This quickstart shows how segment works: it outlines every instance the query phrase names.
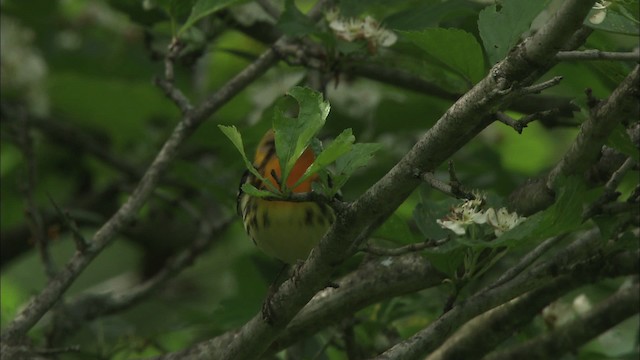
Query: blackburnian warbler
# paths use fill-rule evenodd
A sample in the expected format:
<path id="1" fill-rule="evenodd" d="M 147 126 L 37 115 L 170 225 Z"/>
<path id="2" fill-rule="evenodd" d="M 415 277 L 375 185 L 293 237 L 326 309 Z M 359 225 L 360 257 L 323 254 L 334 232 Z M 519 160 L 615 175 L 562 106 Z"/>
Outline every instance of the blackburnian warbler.
<path id="1" fill-rule="evenodd" d="M 295 263 L 299 260 L 305 260 L 313 247 L 317 244 L 335 219 L 334 211 L 326 204 L 314 202 L 299 202 L 275 200 L 269 200 L 248 195 L 239 189 L 237 201 L 237 209 L 242 218 L 245 229 L 256 245 L 267 254 L 290 264 Z M 254 165 L 259 173 L 276 188 L 280 189 L 280 183 L 285 183 L 281 178 L 281 166 L 276 154 L 274 134 L 273 130 L 268 130 L 259 143 L 255 154 Z M 315 159 L 315 153 L 308 147 L 294 165 L 285 184 L 291 189 Z M 265 190 L 269 188 L 258 178 L 247 171 L 242 178 L 240 186 L 245 183 L 249 183 L 259 189 Z M 305 193 L 312 191 L 312 183 L 318 180 L 318 176 L 315 174 L 291 190 L 295 193 Z"/>

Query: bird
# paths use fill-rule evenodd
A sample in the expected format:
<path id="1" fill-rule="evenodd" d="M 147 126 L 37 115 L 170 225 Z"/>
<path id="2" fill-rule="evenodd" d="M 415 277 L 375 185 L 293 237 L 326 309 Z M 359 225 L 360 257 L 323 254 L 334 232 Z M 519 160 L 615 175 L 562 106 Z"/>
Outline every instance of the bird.
<path id="1" fill-rule="evenodd" d="M 294 201 L 266 199 L 250 195 L 242 191 L 242 185 L 248 183 L 261 190 L 266 190 L 270 188 L 260 179 L 247 170 L 241 179 L 237 197 L 237 212 L 241 217 L 246 231 L 256 246 L 269 256 L 276 258 L 287 264 L 295 264 L 306 259 L 313 248 L 317 245 L 328 229 L 335 220 L 335 214 L 333 210 L 327 203 L 316 201 Z M 295 163 L 287 179 L 282 181 L 281 165 L 276 153 L 275 142 L 275 135 L 273 129 L 269 129 L 261 139 L 256 150 L 253 165 L 260 174 L 275 188 L 280 190 L 283 183 L 295 194 L 312 192 L 312 183 L 319 181 L 319 176 L 314 174 L 298 185 L 293 187 L 313 162 L 316 155 L 310 147 L 305 150 Z"/>

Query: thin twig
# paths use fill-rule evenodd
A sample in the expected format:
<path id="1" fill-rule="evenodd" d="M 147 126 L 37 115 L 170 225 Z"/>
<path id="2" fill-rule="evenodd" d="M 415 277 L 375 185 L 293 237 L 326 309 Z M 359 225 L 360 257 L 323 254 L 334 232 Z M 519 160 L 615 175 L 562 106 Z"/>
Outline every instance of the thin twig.
<path id="1" fill-rule="evenodd" d="M 461 95 L 447 91 L 439 86 L 423 79 L 410 72 L 387 66 L 365 63 L 356 63 L 346 65 L 343 70 L 349 74 L 360 76 L 380 82 L 415 91 L 428 95 L 452 101 L 457 100 Z M 571 112 L 578 109 L 569 102 L 572 99 L 555 96 L 537 95 L 526 95 L 522 97 L 514 99 L 512 103 L 508 106 L 509 109 L 523 113 L 537 112 L 541 109 L 556 109 L 555 116 L 570 116 Z"/>
<path id="2" fill-rule="evenodd" d="M 427 183 L 431 187 L 443 193 L 453 197 L 458 198 L 456 195 L 454 195 L 450 185 L 443 181 L 436 178 L 432 172 L 428 172 L 430 173 L 425 173 L 421 175 L 421 179 Z"/>
<path id="3" fill-rule="evenodd" d="M 535 248 L 524 256 L 516 265 L 512 267 L 501 276 L 494 283 L 490 285 L 490 288 L 498 287 L 511 280 L 521 273 L 538 259 L 551 248 L 564 239 L 568 234 L 564 234 L 556 236 L 547 239 L 541 243 Z"/>
<path id="4" fill-rule="evenodd" d="M 585 314 L 577 317 L 568 323 L 557 328 L 550 332 L 504 350 L 493 353 L 483 359 L 489 360 L 500 360 L 525 358 L 542 359 L 559 356 L 573 350 L 619 323 L 637 313 L 639 309 L 637 305 L 640 299 L 640 288 L 637 283 L 629 287 L 622 289 L 597 305 Z"/>
<path id="5" fill-rule="evenodd" d="M 469 320 L 493 308 L 529 291 L 559 282 L 568 289 L 592 281 L 596 278 L 611 277 L 625 275 L 638 272 L 638 252 L 627 252 L 614 255 L 606 261 L 611 266 L 604 266 L 601 258 L 591 256 L 591 252 L 598 251 L 592 246 L 599 241 L 597 230 L 593 230 L 557 253 L 550 259 L 537 265 L 514 279 L 495 288 L 486 288 L 472 295 L 410 338 L 393 346 L 375 359 L 394 359 L 419 358 L 419 355 L 432 352 L 456 329 Z"/>
<path id="6" fill-rule="evenodd" d="M 631 203 L 635 203 L 640 202 L 640 184 L 637 184 L 636 186 L 627 199 L 626 202 Z"/>
<path id="7" fill-rule="evenodd" d="M 630 157 L 611 175 L 611 176 L 605 185 L 605 191 L 610 192 L 614 192 L 617 188 L 621 182 L 625 174 L 630 170 L 636 165 L 636 161 Z"/>
<path id="8" fill-rule="evenodd" d="M 27 333 L 56 302 L 86 267 L 114 238 L 117 233 L 127 224 L 134 219 L 139 210 L 146 202 L 176 155 L 180 146 L 207 118 L 265 72 L 277 62 L 277 58 L 272 50 L 268 50 L 260 57 L 230 80 L 214 94 L 209 97 L 197 108 L 185 114 L 161 149 L 152 163 L 146 171 L 133 193 L 111 218 L 97 231 L 90 242 L 90 246 L 85 253 L 76 253 L 68 262 L 64 272 L 58 273 L 56 277 L 45 286 L 38 295 L 32 297 L 29 301 L 9 324 L 5 328 L 0 337 L 1 341 L 14 342 Z"/>
<path id="9" fill-rule="evenodd" d="M 560 175 L 569 176 L 577 174 L 583 174 L 597 159 L 600 153 L 602 145 L 619 122 L 628 116 L 637 104 L 637 99 L 634 95 L 637 91 L 640 80 L 640 64 L 635 67 L 619 85 L 608 98 L 594 108 L 590 117 L 581 125 L 580 132 L 577 137 L 563 157 L 551 171 L 547 177 L 547 187 L 552 189 L 556 180 Z"/>
<path id="10" fill-rule="evenodd" d="M 452 192 L 457 198 L 461 198 L 469 200 L 475 200 L 476 196 L 471 192 L 465 191 L 462 184 L 457 177 L 453 161 L 449 159 L 448 163 L 449 183 Z"/>
<path id="11" fill-rule="evenodd" d="M 525 125 L 535 120 L 540 120 L 544 123 L 545 120 L 549 118 L 553 118 L 560 115 L 560 110 L 556 108 L 556 109 L 541 111 L 526 115 L 518 120 L 519 121 L 524 123 Z M 564 124 L 570 126 L 576 126 L 580 124 L 576 122 L 571 122 L 569 123 Z"/>
<path id="12" fill-rule="evenodd" d="M 438 240 L 434 240 L 428 239 L 421 243 L 414 243 L 406 245 L 401 247 L 393 248 L 385 248 L 372 245 L 368 244 L 361 250 L 374 255 L 381 256 L 399 256 L 407 254 L 407 253 L 416 252 L 429 248 L 434 248 L 442 245 L 449 241 L 448 237 Z"/>
<path id="13" fill-rule="evenodd" d="M 50 194 L 47 195 L 51 203 L 58 215 L 63 221 L 67 227 L 71 230 L 73 239 L 76 245 L 77 250 L 82 253 L 87 249 L 88 244 L 84 237 L 80 231 L 75 221 L 68 212 L 62 211 L 52 198 Z"/>
<path id="14" fill-rule="evenodd" d="M 165 94 L 168 98 L 174 102 L 179 109 L 183 115 L 187 113 L 192 110 L 192 106 L 189 100 L 172 82 L 162 78 L 156 77 L 153 81 Z"/>
<path id="15" fill-rule="evenodd" d="M 527 127 L 529 123 L 537 119 L 540 114 L 541 113 L 531 114 L 523 117 L 518 120 L 515 119 L 503 112 L 497 112 L 496 117 L 499 121 L 511 127 L 520 134 L 522 133 L 523 129 Z"/>
<path id="16" fill-rule="evenodd" d="M 184 44 L 180 41 L 178 37 L 174 37 L 170 43 L 167 48 L 167 52 L 164 60 L 165 68 L 165 78 L 168 82 L 173 83 L 174 79 L 174 62 L 177 57 L 184 46 Z"/>
<path id="17" fill-rule="evenodd" d="M 263 355 L 267 357 L 298 342 L 311 334 L 343 321 L 357 311 L 375 303 L 398 296 L 441 285 L 446 276 L 435 269 L 425 257 L 415 253 L 408 253 L 404 255 L 391 258 L 373 258 L 363 264 L 357 269 L 338 280 L 339 288 L 327 288 L 318 292 L 292 320 L 286 329 Z"/>
<path id="18" fill-rule="evenodd" d="M 235 222 L 235 217 L 229 217 L 214 223 L 203 219 L 200 224 L 199 233 L 190 247 L 176 255 L 173 259 L 169 260 L 165 266 L 158 273 L 148 280 L 132 289 L 116 294 L 112 294 L 112 305 L 111 309 L 107 309 L 109 313 L 126 308 L 136 303 L 147 296 L 165 282 L 193 263 L 195 259 L 207 249 L 209 248 L 213 241 L 219 239 L 219 235 L 223 233 L 231 223 Z"/>
<path id="19" fill-rule="evenodd" d="M 167 52 L 164 59 L 165 70 L 164 75 L 164 79 L 157 77 L 154 78 L 154 82 L 158 87 L 162 89 L 166 96 L 175 103 L 183 115 L 185 115 L 192 110 L 192 106 L 188 98 L 184 95 L 182 91 L 175 86 L 174 81 L 174 64 L 175 60 L 179 55 L 185 44 L 176 37 L 174 37 L 167 48 Z"/>
<path id="20" fill-rule="evenodd" d="M 55 265 L 51 257 L 48 240 L 42 215 L 37 204 L 35 197 L 35 193 L 37 185 L 37 164 L 33 147 L 33 140 L 30 134 L 30 121 L 27 114 L 23 112 L 20 117 L 18 128 L 19 143 L 25 160 L 26 168 L 26 180 L 24 183 L 23 191 L 25 199 L 25 213 L 32 237 L 38 250 L 45 274 L 48 279 L 52 279 L 56 274 Z"/>
<path id="21" fill-rule="evenodd" d="M 108 147 L 103 141 L 72 125 L 67 119 L 30 117 L 29 119 L 31 127 L 38 130 L 50 140 L 62 144 L 67 147 L 72 148 L 78 148 L 83 154 L 87 153 L 95 157 L 107 165 L 121 172 L 130 178 L 138 178 L 143 174 L 137 166 L 121 156 L 111 153 Z M 6 121 L 13 121 L 10 117 Z"/>
<path id="22" fill-rule="evenodd" d="M 182 352 L 164 355 L 165 359 L 178 358 L 184 354 L 190 354 L 197 358 L 210 358 L 214 356 L 231 359 L 241 359 L 258 357 L 317 290 L 324 287 L 337 266 L 355 251 L 369 236 L 413 191 L 419 184 L 418 178 L 421 173 L 431 171 L 491 123 L 488 117 L 507 97 L 493 90 L 499 89 L 497 80 L 490 75 L 479 82 L 453 105 L 420 139 L 414 146 L 390 171 L 367 190 L 342 213 L 294 277 L 284 282 L 273 296 L 271 303 L 276 320 L 273 324 L 266 324 L 261 314 L 257 314 L 240 328 L 232 332 L 232 338 L 223 335 L 200 344 Z M 563 3 L 544 26 L 505 59 L 493 67 L 507 83 L 530 84 L 536 77 L 530 76 L 548 70 L 555 52 L 563 46 L 581 25 L 591 6 L 581 0 L 568 0 Z M 414 354 L 423 351 L 422 344 L 411 349 Z M 251 339 L 251 346 L 247 346 L 247 339 Z"/>
<path id="23" fill-rule="evenodd" d="M 625 202 L 615 202 L 611 203 L 602 205 L 600 212 L 602 214 L 611 215 L 615 215 L 623 213 L 632 212 L 638 212 L 639 208 L 637 203 Z"/>
<path id="24" fill-rule="evenodd" d="M 235 217 L 229 217 L 214 223 L 208 220 L 211 216 L 202 216 L 198 233 L 189 247 L 167 261 L 164 267 L 157 272 L 154 276 L 135 286 L 121 291 L 102 294 L 83 294 L 70 301 L 65 307 L 71 316 L 66 316 L 65 321 L 58 323 L 54 329 L 59 341 L 63 337 L 71 334 L 81 327 L 82 323 L 88 322 L 105 315 L 117 313 L 131 307 L 147 298 L 156 291 L 169 280 L 174 277 L 189 266 L 212 245 L 214 241 L 220 239 L 220 235 L 235 221 Z"/>
<path id="25" fill-rule="evenodd" d="M 604 187 L 605 190 L 603 194 L 584 210 L 582 217 L 583 221 L 603 212 L 604 206 L 616 200 L 622 193 L 615 191 L 626 173 L 636 164 L 635 160 L 629 157 L 625 161 L 611 176 Z"/>
<path id="26" fill-rule="evenodd" d="M 640 51 L 636 50 L 629 52 L 610 52 L 591 49 L 590 50 L 576 51 L 561 51 L 556 54 L 556 60 L 562 61 L 585 60 L 608 60 L 631 61 L 640 61 Z"/>
<path id="27" fill-rule="evenodd" d="M 74 352 L 79 352 L 80 350 L 80 346 L 78 345 L 72 345 L 74 346 L 70 346 L 62 348 L 51 348 L 39 349 L 37 348 L 32 350 L 33 353 L 35 353 L 43 355 L 51 355 L 63 353 Z"/>
<path id="28" fill-rule="evenodd" d="M 556 76 L 551 79 L 538 84 L 536 84 L 526 87 L 517 90 L 518 95 L 521 96 L 527 94 L 537 94 L 549 88 L 557 85 L 563 80 L 563 76 Z"/>
<path id="29" fill-rule="evenodd" d="M 436 178 L 432 172 L 427 172 L 422 174 L 420 178 L 432 187 L 450 196 L 460 199 L 473 200 L 477 197 L 471 192 L 469 192 L 464 190 L 461 183 L 457 178 L 454 167 L 452 161 L 449 161 L 449 166 L 448 170 L 449 174 L 449 184 Z"/>
<path id="30" fill-rule="evenodd" d="M 550 110 L 541 111 L 526 115 L 517 120 L 503 112 L 497 112 L 496 117 L 499 121 L 513 128 L 519 133 L 521 134 L 524 128 L 528 127 L 528 124 L 536 120 L 540 120 L 544 121 L 545 119 L 554 117 L 560 114 L 560 109 L 552 109 Z M 574 126 L 578 123 L 573 123 L 569 126 Z"/>

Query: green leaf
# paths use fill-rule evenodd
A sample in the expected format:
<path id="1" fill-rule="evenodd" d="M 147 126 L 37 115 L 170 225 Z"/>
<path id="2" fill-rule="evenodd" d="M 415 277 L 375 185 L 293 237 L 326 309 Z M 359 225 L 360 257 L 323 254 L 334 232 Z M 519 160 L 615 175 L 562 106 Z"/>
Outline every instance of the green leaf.
<path id="1" fill-rule="evenodd" d="M 276 107 L 273 120 L 273 126 L 275 137 L 276 152 L 282 166 L 283 164 L 282 173 L 283 185 L 285 185 L 291 170 L 298 159 L 309 145 L 312 139 L 324 124 L 330 108 L 329 103 L 324 101 L 321 94 L 308 88 L 298 87 L 293 87 L 288 94 L 298 102 L 299 108 L 298 118 L 294 118 L 288 117 L 285 113 L 284 101 L 280 100 Z"/>
<path id="2" fill-rule="evenodd" d="M 395 243 L 404 245 L 419 242 L 419 240 L 411 231 L 406 221 L 400 216 L 394 213 L 374 232 L 373 237 L 385 239 Z"/>
<path id="3" fill-rule="evenodd" d="M 2 178 L 9 173 L 20 166 L 22 162 L 22 155 L 20 151 L 9 143 L 4 143 L 0 145 L 0 178 Z"/>
<path id="4" fill-rule="evenodd" d="M 469 4 L 468 0 L 449 0 L 444 2 L 438 1 L 423 1 L 402 10 L 387 17 L 383 21 L 385 27 L 396 30 L 419 30 L 431 27 L 439 27 L 441 23 L 445 20 L 455 17 L 463 18 L 465 16 L 476 16 L 476 10 Z"/>
<path id="5" fill-rule="evenodd" d="M 333 190 L 334 194 L 346 183 L 351 175 L 358 169 L 366 165 L 371 159 L 376 151 L 382 148 L 382 144 L 372 143 L 358 143 L 353 145 L 351 151 L 336 160 L 336 176 L 334 177 Z"/>
<path id="6" fill-rule="evenodd" d="M 460 203 L 460 200 L 451 198 L 446 198 L 439 201 L 434 201 L 426 198 L 421 188 L 421 201 L 415 208 L 413 212 L 414 221 L 423 235 L 428 238 L 433 239 L 441 238 L 452 234 L 449 230 L 443 228 L 437 224 L 436 220 L 442 218 L 449 213 L 452 206 Z"/>
<path id="7" fill-rule="evenodd" d="M 192 26 L 198 21 L 203 18 L 211 14 L 227 7 L 235 3 L 238 3 L 244 0 L 198 0 L 192 7 L 190 16 L 187 19 L 178 32 L 178 36 L 179 35 Z"/>
<path id="8" fill-rule="evenodd" d="M 169 6 L 168 8 L 170 16 L 177 21 L 181 21 L 187 17 L 195 4 L 196 0 L 169 0 Z"/>
<path id="9" fill-rule="evenodd" d="M 263 182 L 273 193 L 278 193 L 278 190 L 274 187 L 272 183 L 266 179 L 258 172 L 254 166 L 249 160 L 246 155 L 244 148 L 243 141 L 241 135 L 235 126 L 230 126 L 218 125 L 218 127 L 224 134 L 232 143 L 236 148 L 241 155 L 246 167 L 249 171 Z M 244 189 L 244 185 L 249 185 L 244 183 L 243 187 Z M 272 193 L 269 194 L 273 195 Z"/>
<path id="10" fill-rule="evenodd" d="M 265 190 L 261 190 L 248 183 L 244 183 L 241 187 L 242 191 L 251 196 L 263 198 L 266 197 L 272 197 L 278 194 L 274 194 L 274 192 Z"/>
<path id="11" fill-rule="evenodd" d="M 606 143 L 609 146 L 631 157 L 638 162 L 640 156 L 638 150 L 633 143 L 630 138 L 625 129 L 622 125 L 617 125 L 614 129 L 609 136 Z"/>
<path id="12" fill-rule="evenodd" d="M 457 271 L 463 263 L 467 249 L 465 246 L 455 241 L 449 241 L 444 244 L 435 248 L 428 248 L 424 250 L 425 256 L 436 269 L 448 275 L 449 278 L 455 278 Z"/>
<path id="13" fill-rule="evenodd" d="M 422 31 L 404 32 L 400 32 L 406 38 L 411 41 L 421 49 L 429 56 L 434 59 L 442 65 L 452 70 L 470 82 L 475 83 L 484 77 L 484 60 L 481 48 L 474 36 L 462 30 L 456 29 L 430 28 Z"/>
<path id="14" fill-rule="evenodd" d="M 163 10 L 170 19 L 171 21 L 172 33 L 176 35 L 176 24 L 185 20 L 189 14 L 196 0 L 153 0 L 149 2 L 152 6 L 155 6 Z"/>
<path id="15" fill-rule="evenodd" d="M 597 225 L 601 234 L 602 238 L 609 239 L 613 235 L 615 231 L 618 231 L 622 228 L 619 226 L 625 222 L 629 221 L 629 214 L 623 215 L 618 214 L 613 216 L 608 215 L 604 216 L 596 216 L 592 218 Z"/>
<path id="16" fill-rule="evenodd" d="M 344 130 L 326 149 L 319 153 L 312 165 L 308 167 L 303 176 L 295 183 L 294 188 L 311 176 L 334 162 L 341 156 L 349 152 L 352 148 L 355 138 L 352 134 L 352 129 L 349 128 Z"/>
<path id="17" fill-rule="evenodd" d="M 278 22 L 277 27 L 280 30 L 285 34 L 291 36 L 302 36 L 315 33 L 317 30 L 314 23 L 297 8 L 293 0 L 285 0 L 285 8 Z"/>
<path id="18" fill-rule="evenodd" d="M 499 9 L 497 5 L 489 6 L 480 12 L 478 22 L 479 32 L 489 59 L 490 64 L 494 64 L 501 60 L 515 44 L 519 41 L 522 34 L 530 28 L 531 23 L 534 19 L 546 6 L 549 0 L 539 0 L 535 1 L 527 0 L 503 0 Z"/>
<path id="19" fill-rule="evenodd" d="M 247 168 L 253 168 L 253 165 L 249 161 L 246 155 L 241 135 L 235 126 L 218 125 L 218 127 L 232 143 L 240 153 L 244 161 Z"/>
<path id="20" fill-rule="evenodd" d="M 582 226 L 582 216 L 583 202 L 589 197 L 584 181 L 576 177 L 557 179 L 558 189 L 559 187 L 557 201 L 552 206 L 541 212 L 535 214 L 516 227 L 506 232 L 496 239 L 489 243 L 491 247 L 506 246 L 514 246 L 519 244 L 526 240 L 542 240 L 547 238 L 576 230 Z"/>

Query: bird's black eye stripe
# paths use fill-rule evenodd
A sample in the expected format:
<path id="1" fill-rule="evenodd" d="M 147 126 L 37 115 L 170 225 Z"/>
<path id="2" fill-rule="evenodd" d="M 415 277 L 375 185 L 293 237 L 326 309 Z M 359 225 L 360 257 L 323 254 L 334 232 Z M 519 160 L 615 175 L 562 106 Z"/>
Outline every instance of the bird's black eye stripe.
<path id="1" fill-rule="evenodd" d="M 239 187 L 238 185 L 237 197 L 236 202 L 237 200 L 237 205 L 236 209 L 238 214 L 242 215 L 241 203 L 242 195 L 243 197 L 243 192 L 241 188 L 244 183 L 247 182 L 248 179 L 251 174 L 247 169 L 243 174 L 240 180 Z"/>
<path id="2" fill-rule="evenodd" d="M 243 174 L 240 180 L 238 188 L 237 196 L 238 200 L 242 194 L 242 192 L 241 188 L 244 183 L 247 182 L 248 179 L 251 174 L 247 169 Z"/>
<path id="3" fill-rule="evenodd" d="M 269 161 L 275 154 L 275 146 L 269 146 L 269 149 L 267 153 L 264 157 L 261 163 L 257 166 L 256 167 L 259 173 L 263 174 L 263 171 Z M 268 142 L 269 145 L 272 142 Z"/>

